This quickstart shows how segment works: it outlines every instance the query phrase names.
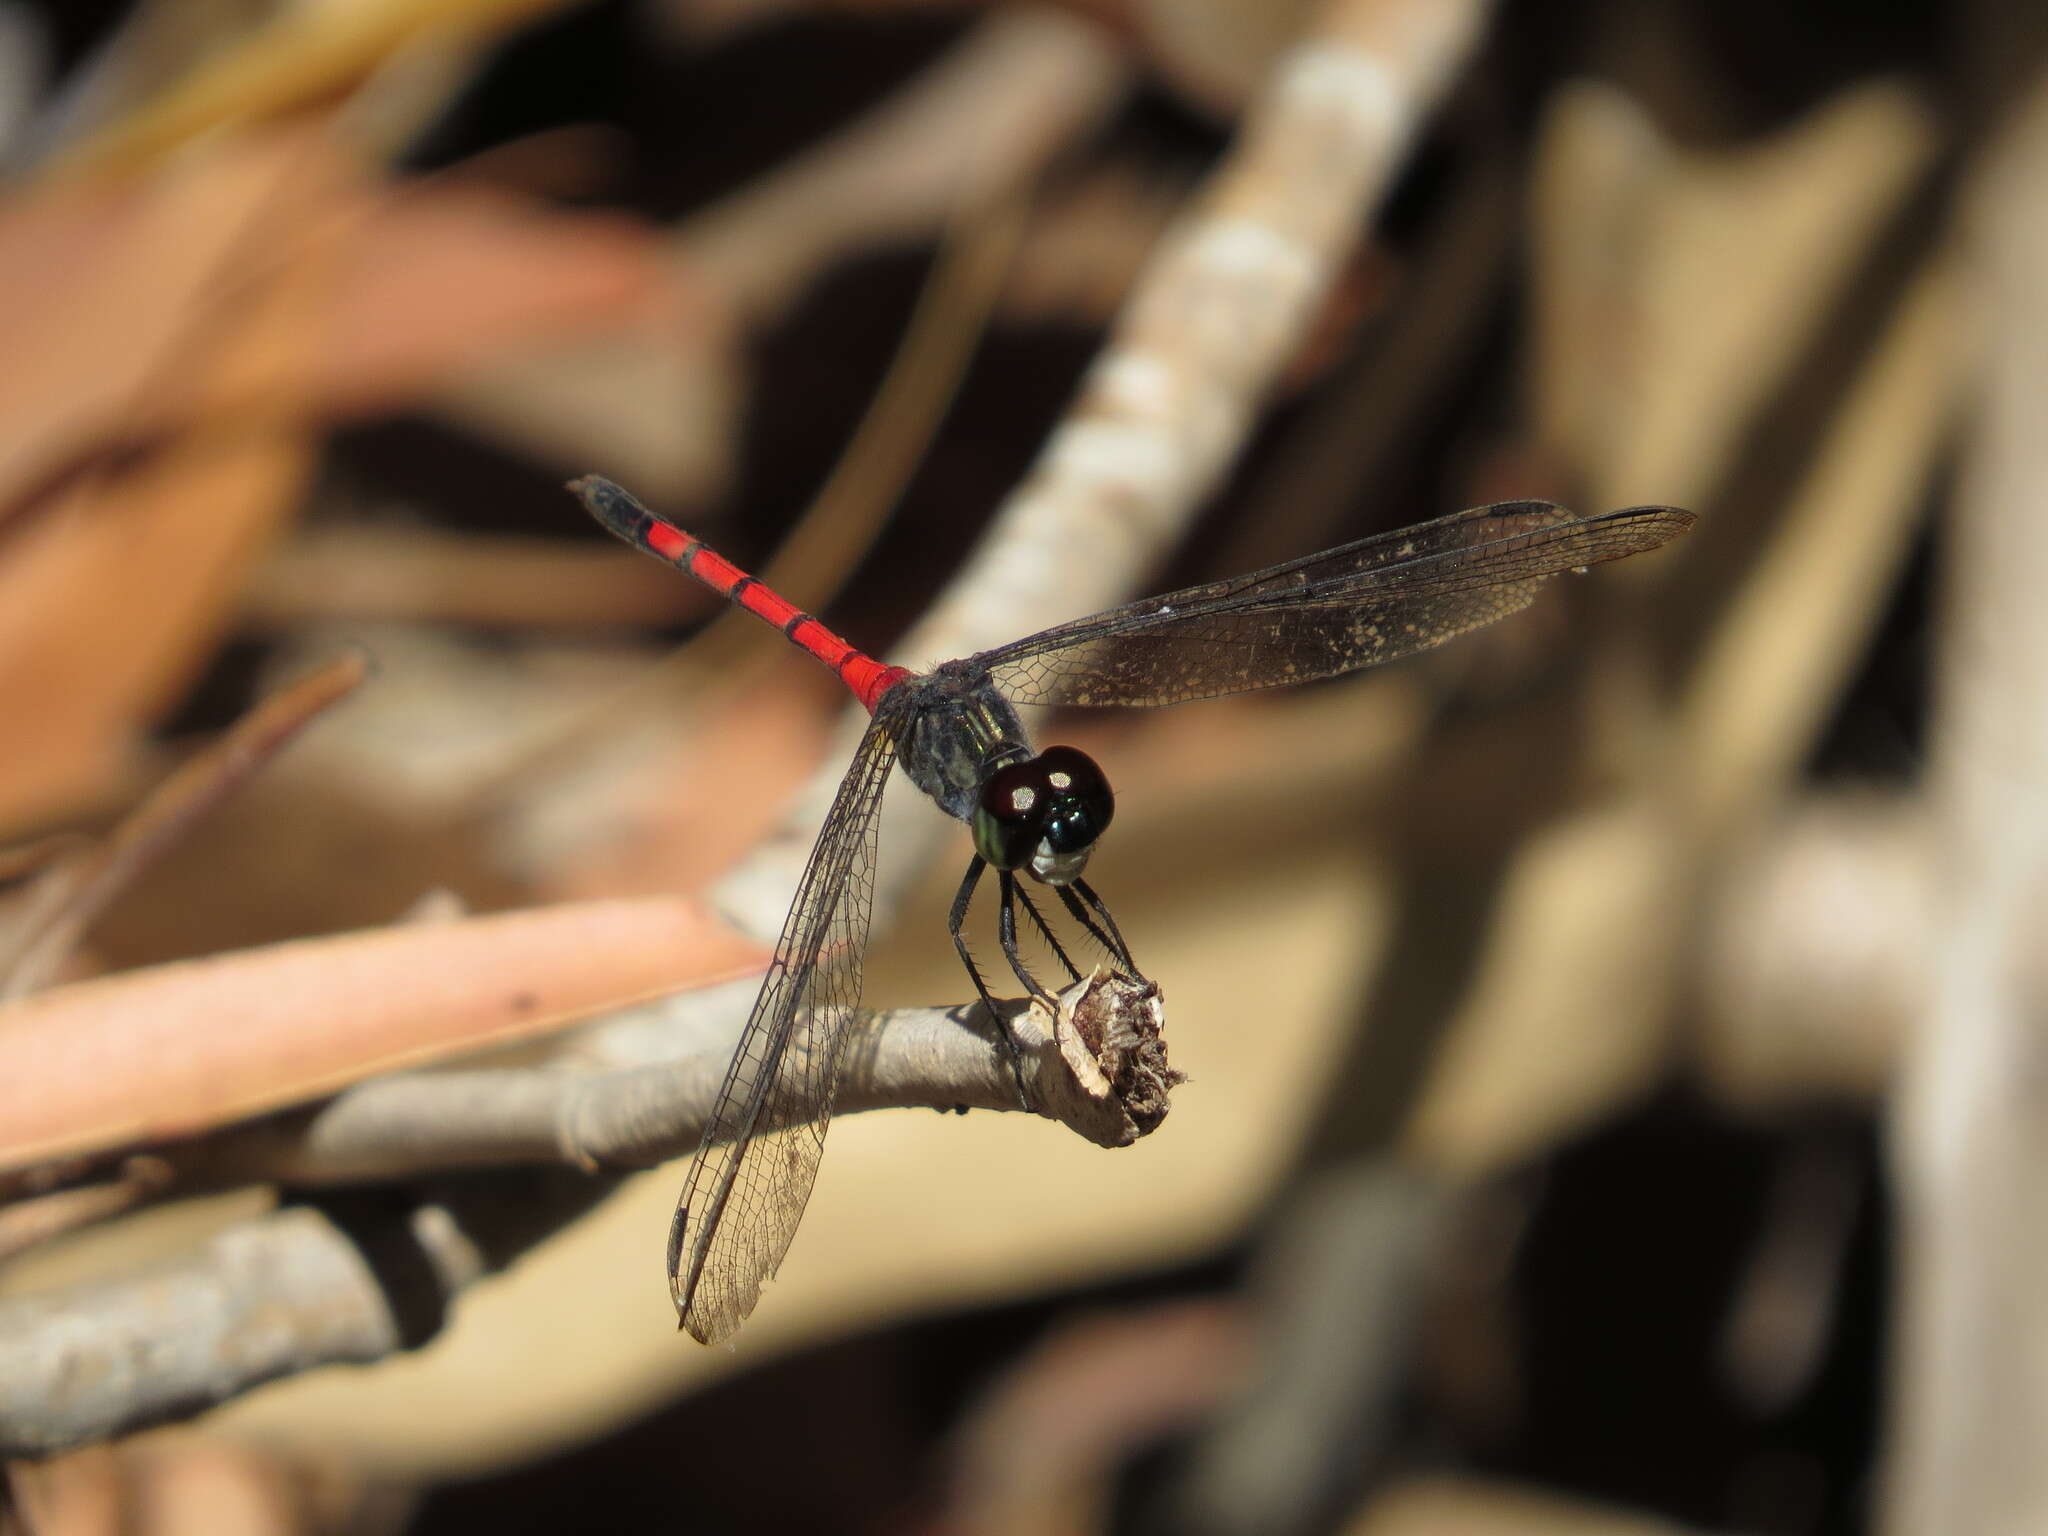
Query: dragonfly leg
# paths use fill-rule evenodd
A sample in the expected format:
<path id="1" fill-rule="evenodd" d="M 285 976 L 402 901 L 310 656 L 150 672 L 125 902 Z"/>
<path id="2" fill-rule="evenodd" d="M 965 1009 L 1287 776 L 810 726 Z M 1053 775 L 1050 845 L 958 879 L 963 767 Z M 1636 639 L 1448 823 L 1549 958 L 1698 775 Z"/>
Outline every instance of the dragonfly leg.
<path id="1" fill-rule="evenodd" d="M 992 1018 L 998 1017 L 993 1000 L 978 966 L 969 949 L 962 932 L 971 901 L 987 862 L 977 853 L 971 860 L 949 912 L 948 931 L 957 952 L 971 979 L 977 993 Z"/>
<path id="2" fill-rule="evenodd" d="M 1004 1014 L 999 1010 L 971 953 L 962 932 L 972 898 L 987 863 L 979 854 L 972 857 L 949 913 L 949 932 L 957 952 L 996 1031 L 1016 1084 L 1020 1107 L 1028 1110 L 1031 1106 L 1025 1084 L 1022 1055 Z M 1014 931 L 1006 950 L 1014 952 Z"/>
<path id="3" fill-rule="evenodd" d="M 1054 1001 L 1052 995 L 1030 970 L 1022 957 L 1017 932 L 1015 906 L 1022 893 L 1014 872 L 998 870 L 1000 900 L 998 916 L 998 934 L 1006 956 L 1015 975 L 1031 994 L 1051 1005 Z"/>
<path id="4" fill-rule="evenodd" d="M 1019 881 L 1016 887 L 1017 899 L 1068 974 L 1071 981 L 1080 981 L 1081 974 L 1031 898 L 1028 889 Z"/>
<path id="5" fill-rule="evenodd" d="M 1106 905 L 1085 879 L 1077 879 L 1058 888 L 1063 901 L 1074 916 L 1103 946 L 1124 970 L 1134 977 L 1141 976 L 1126 944 Z"/>

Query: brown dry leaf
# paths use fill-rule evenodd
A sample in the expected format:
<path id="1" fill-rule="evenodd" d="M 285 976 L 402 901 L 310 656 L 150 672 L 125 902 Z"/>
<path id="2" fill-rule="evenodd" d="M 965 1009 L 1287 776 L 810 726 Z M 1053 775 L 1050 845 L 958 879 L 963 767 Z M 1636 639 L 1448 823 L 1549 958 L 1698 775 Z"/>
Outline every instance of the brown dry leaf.
<path id="1" fill-rule="evenodd" d="M 162 966 L 61 987 L 0 1009 L 0 1081 L 36 1085 L 29 1102 L 13 1102 L 0 1137 L 0 1168 L 183 1135 L 330 1092 L 368 1076 L 538 1034 L 572 1019 L 660 993 L 737 976 L 762 965 L 765 957 L 691 901 L 667 897 L 577 904 L 312 939 Z"/>
<path id="2" fill-rule="evenodd" d="M 0 573 L 0 718 L 10 722 L 0 760 L 0 826 L 59 816 L 107 791 L 116 782 L 136 729 L 171 699 L 212 645 L 236 579 L 298 487 L 307 466 L 307 444 L 295 435 L 281 435 L 224 455 L 181 453 L 124 482 L 117 494 L 81 494 L 21 537 Z"/>
<path id="3" fill-rule="evenodd" d="M 19 522 L 0 558 L 0 720 L 34 723 L 34 735 L 0 757 L 0 827 L 60 816 L 113 781 L 133 734 L 173 697 L 227 621 L 230 597 L 297 495 L 311 457 L 310 425 L 321 411 L 382 405 L 528 338 L 649 313 L 662 292 L 649 240 L 616 220 L 534 213 L 509 196 L 449 185 L 385 196 L 316 130 L 238 141 L 130 189 L 48 189 L 0 211 L 0 331 L 10 335 L 10 367 L 0 378 L 0 523 Z"/>
<path id="4" fill-rule="evenodd" d="M 14 514 L 0 574 L 0 715 L 18 736 L 0 756 L 0 824 L 56 815 L 106 787 L 141 722 L 168 702 L 209 648 L 241 576 L 298 493 L 312 456 L 295 395 L 332 275 L 321 244 L 308 239 L 305 258 L 229 295 L 217 286 L 238 252 L 266 227 L 297 226 L 325 205 L 332 163 L 302 135 L 206 158 L 133 195 L 37 203 L 0 228 L 0 288 L 24 311 L 0 391 L 0 504 Z M 238 421 L 234 433 L 148 438 L 166 403 L 212 394 L 269 402 L 261 420 Z M 75 456 L 124 417 L 123 465 L 93 470 Z M 99 214 L 60 229 L 36 224 L 37 213 Z"/>
<path id="5" fill-rule="evenodd" d="M 10 365 L 0 383 L 0 518 L 33 508 L 103 457 L 220 415 L 293 423 L 312 403 L 333 411 L 376 408 L 534 339 L 667 316 L 686 326 L 688 295 L 657 264 L 653 234 L 616 215 L 559 213 L 503 192 L 446 177 L 384 191 L 320 131 L 250 136 L 146 182 L 115 187 L 48 187 L 0 205 L 0 329 L 9 337 Z M 312 267 L 321 271 L 318 306 L 304 319 L 295 358 L 279 358 L 279 376 L 251 379 L 222 363 L 255 320 L 266 289 L 303 282 Z"/>
<path id="6" fill-rule="evenodd" d="M 310 134 L 247 141 L 182 163 L 148 183 L 109 187 L 39 189 L 0 203 L 0 333 L 8 337 L 8 363 L 0 382 L 0 521 L 37 509 L 78 483 L 91 455 L 144 444 L 175 402 L 186 417 L 193 396 L 216 393 L 221 382 L 238 381 L 245 397 L 263 398 L 270 380 L 234 365 L 263 330 L 275 330 L 285 307 L 281 273 L 232 287 L 232 274 L 249 271 L 252 252 L 286 229 L 308 244 L 305 228 L 339 190 L 338 164 Z M 312 340 L 303 327 L 291 338 L 303 345 Z"/>
<path id="7" fill-rule="evenodd" d="M 703 327 L 689 311 L 697 294 L 658 264 L 655 236 L 646 226 L 616 215 L 556 212 L 508 193 L 446 179 L 425 183 L 372 204 L 350 231 L 334 317 L 315 387 L 329 408 L 347 411 L 381 408 L 495 355 L 542 340 L 633 321 L 681 336 Z"/>

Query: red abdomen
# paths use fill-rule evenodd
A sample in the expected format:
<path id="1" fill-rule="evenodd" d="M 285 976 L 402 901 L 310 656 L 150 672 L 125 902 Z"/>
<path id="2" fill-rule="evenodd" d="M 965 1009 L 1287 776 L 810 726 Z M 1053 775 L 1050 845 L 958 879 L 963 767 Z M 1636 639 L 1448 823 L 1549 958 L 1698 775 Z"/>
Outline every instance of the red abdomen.
<path id="1" fill-rule="evenodd" d="M 776 628 L 790 641 L 832 669 L 871 713 L 891 686 L 915 674 L 879 662 L 673 524 L 661 518 L 617 484 L 598 476 L 585 476 L 569 486 L 601 524 L 623 540 L 675 566 Z"/>

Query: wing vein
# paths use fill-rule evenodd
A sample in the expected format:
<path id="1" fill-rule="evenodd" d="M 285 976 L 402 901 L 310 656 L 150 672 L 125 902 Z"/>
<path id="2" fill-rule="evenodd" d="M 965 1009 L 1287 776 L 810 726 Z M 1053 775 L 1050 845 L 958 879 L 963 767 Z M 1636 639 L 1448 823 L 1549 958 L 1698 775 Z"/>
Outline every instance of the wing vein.
<path id="1" fill-rule="evenodd" d="M 734 1053 L 688 1175 L 669 1238 L 671 1292 L 684 1327 L 705 1344 L 727 1337 L 746 1319 L 789 1247 L 809 1196 L 833 1106 L 841 1054 L 860 998 L 862 960 L 871 909 L 877 814 L 896 753 L 893 712 L 884 710 L 870 723 L 812 849 L 764 981 Z"/>
<path id="2" fill-rule="evenodd" d="M 1477 508 L 1238 577 L 1136 602 L 1034 635 L 977 657 L 1003 692 L 1019 703 L 1136 706 L 1161 705 L 1330 677 L 1423 650 L 1525 607 L 1551 576 L 1655 548 L 1692 525 L 1693 514 L 1666 507 L 1636 507 L 1584 518 L 1548 502 L 1511 502 Z"/>

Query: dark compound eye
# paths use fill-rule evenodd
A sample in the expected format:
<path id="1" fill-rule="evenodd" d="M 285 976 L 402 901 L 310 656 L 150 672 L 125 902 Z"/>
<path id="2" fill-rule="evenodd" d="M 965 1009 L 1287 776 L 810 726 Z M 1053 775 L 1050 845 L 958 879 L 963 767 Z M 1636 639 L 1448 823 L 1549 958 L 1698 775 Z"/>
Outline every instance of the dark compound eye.
<path id="1" fill-rule="evenodd" d="M 1028 859 L 1039 837 L 1039 829 L 1046 803 L 1045 789 L 1038 781 L 1035 758 L 999 769 L 984 782 L 972 827 L 977 852 L 997 869 L 1014 870 Z"/>
<path id="2" fill-rule="evenodd" d="M 1077 749 L 1058 745 L 1033 758 L 998 770 L 985 782 L 972 828 L 978 853 L 999 869 L 1014 870 L 1029 865 L 1034 876 L 1060 884 L 1079 875 L 1089 850 L 1112 820 L 1115 799 L 1098 764 Z"/>
<path id="3" fill-rule="evenodd" d="M 1094 760 L 1075 748 L 1055 745 L 1035 760 L 1049 793 L 1049 808 L 1043 820 L 1044 837 L 1056 854 L 1074 853 L 1091 847 L 1113 818 L 1114 798 L 1104 774 Z"/>

